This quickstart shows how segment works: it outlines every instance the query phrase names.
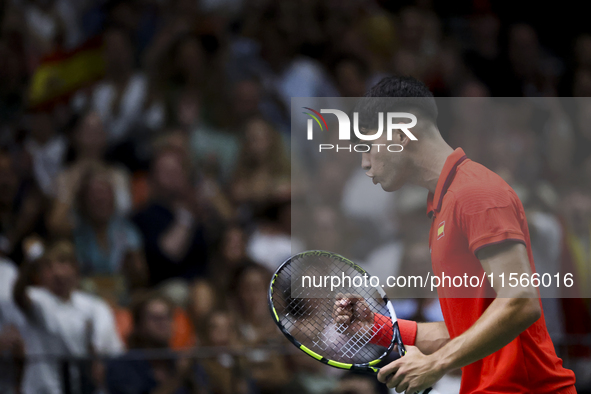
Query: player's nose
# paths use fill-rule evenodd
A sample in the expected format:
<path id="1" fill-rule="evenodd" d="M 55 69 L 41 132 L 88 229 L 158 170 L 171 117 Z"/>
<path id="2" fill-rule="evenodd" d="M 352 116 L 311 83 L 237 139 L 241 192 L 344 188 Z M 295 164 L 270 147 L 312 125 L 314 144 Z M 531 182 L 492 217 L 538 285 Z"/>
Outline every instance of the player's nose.
<path id="1" fill-rule="evenodd" d="M 368 154 L 364 153 L 362 153 L 362 157 L 361 166 L 363 170 L 368 171 L 371 169 L 371 162 Z"/>

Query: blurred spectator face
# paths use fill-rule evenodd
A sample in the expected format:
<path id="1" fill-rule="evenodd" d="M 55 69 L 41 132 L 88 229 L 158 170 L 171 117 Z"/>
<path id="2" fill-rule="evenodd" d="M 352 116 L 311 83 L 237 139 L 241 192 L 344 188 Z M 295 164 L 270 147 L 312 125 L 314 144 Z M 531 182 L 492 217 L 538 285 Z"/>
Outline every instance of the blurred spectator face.
<path id="1" fill-rule="evenodd" d="M 482 119 L 486 118 L 487 111 L 490 111 L 490 100 L 482 99 L 457 100 L 453 102 L 453 113 L 455 122 L 464 127 L 475 128 L 471 130 L 479 138 L 483 137 L 478 135 L 478 130 L 482 128 Z M 485 85 L 477 81 L 467 81 L 458 92 L 460 97 L 468 97 L 472 98 L 479 97 L 488 97 L 489 93 Z M 460 137 L 465 139 L 465 135 Z M 454 130 L 450 131 L 453 135 Z"/>
<path id="2" fill-rule="evenodd" d="M 190 302 L 190 310 L 196 323 L 204 316 L 211 312 L 214 307 L 216 299 L 215 291 L 211 284 L 205 280 L 199 280 L 191 287 Z"/>
<path id="3" fill-rule="evenodd" d="M 486 14 L 484 15 L 478 15 L 471 19 L 470 24 L 471 29 L 476 42 L 477 48 L 482 54 L 492 56 L 496 55 L 496 53 L 488 52 L 496 50 L 496 46 L 500 27 L 500 20 L 493 14 Z"/>
<path id="4" fill-rule="evenodd" d="M 233 90 L 232 96 L 234 112 L 236 116 L 242 119 L 255 115 L 258 111 L 261 93 L 260 91 L 260 87 L 255 81 L 245 80 L 246 81 L 241 81 L 236 84 Z"/>
<path id="5" fill-rule="evenodd" d="M 530 25 L 520 24 L 511 28 L 509 35 L 509 56 L 515 72 L 520 76 L 530 76 L 537 71 L 539 63 L 539 44 L 536 32 Z"/>
<path id="6" fill-rule="evenodd" d="M 458 49 L 455 45 L 442 45 L 437 56 L 438 60 L 433 63 L 435 64 L 440 63 L 436 66 L 427 71 L 430 73 L 440 74 L 443 81 L 447 86 L 458 86 L 458 81 L 464 78 L 465 71 L 463 67 L 460 51 Z"/>
<path id="7" fill-rule="evenodd" d="M 180 44 L 175 58 L 176 68 L 181 74 L 185 78 L 185 82 L 190 83 L 194 83 L 199 80 L 202 73 L 202 68 L 204 57 L 203 49 L 199 40 L 195 37 L 191 36 L 183 40 Z"/>
<path id="8" fill-rule="evenodd" d="M 311 249 L 339 250 L 340 240 L 340 234 L 342 234 L 342 226 L 339 225 L 338 214 L 331 206 L 321 206 L 314 209 L 314 221 L 312 230 L 310 233 L 310 238 L 309 243 Z"/>
<path id="9" fill-rule="evenodd" d="M 416 51 L 421 49 L 423 39 L 425 31 L 424 32 L 425 19 L 419 10 L 415 8 L 410 7 L 403 10 L 400 14 L 401 27 L 400 32 L 401 43 L 407 50 Z"/>
<path id="10" fill-rule="evenodd" d="M 209 319 L 207 330 L 208 341 L 210 346 L 230 346 L 233 341 L 233 322 L 229 314 L 224 312 L 215 312 Z"/>
<path id="11" fill-rule="evenodd" d="M 418 56 L 414 53 L 410 51 L 404 50 L 400 50 L 394 55 L 393 62 L 393 66 L 395 71 L 400 74 L 405 75 L 409 75 L 419 79 L 422 78 L 423 68 L 419 65 L 419 61 Z"/>
<path id="12" fill-rule="evenodd" d="M 238 227 L 233 226 L 228 228 L 225 232 L 223 237 L 222 248 L 222 255 L 225 260 L 231 262 L 235 262 L 239 261 L 245 257 L 245 251 L 246 245 L 244 232 Z"/>
<path id="13" fill-rule="evenodd" d="M 159 154 L 155 161 L 153 169 L 153 178 L 155 186 L 154 191 L 167 198 L 179 198 L 184 192 L 188 184 L 188 175 L 179 154 L 173 151 L 166 151 Z"/>
<path id="14" fill-rule="evenodd" d="M 361 97 L 365 94 L 366 86 L 365 76 L 360 64 L 350 60 L 346 60 L 339 63 L 336 67 L 335 71 L 338 88 L 342 96 L 347 97 Z"/>
<path id="15" fill-rule="evenodd" d="M 163 149 L 169 149 L 173 150 L 184 157 L 188 157 L 190 154 L 188 147 L 190 145 L 189 140 L 188 134 L 186 129 L 180 128 L 173 128 L 166 131 L 163 136 L 156 140 L 154 144 L 154 150 L 157 152 Z"/>
<path id="16" fill-rule="evenodd" d="M 172 316 L 172 311 L 169 306 L 164 300 L 158 299 L 154 299 L 145 304 L 141 320 L 137 329 L 144 341 L 148 342 L 153 345 L 160 347 L 167 347 L 172 335 L 172 327 L 173 323 Z"/>
<path id="17" fill-rule="evenodd" d="M 177 119 L 179 124 L 183 127 L 191 127 L 198 123 L 200 115 L 201 108 L 200 99 L 198 93 L 192 90 L 184 91 L 179 98 L 177 110 Z"/>
<path id="18" fill-rule="evenodd" d="M 74 138 L 75 145 L 77 152 L 81 157 L 79 158 L 90 158 L 97 159 L 102 157 L 106 147 L 106 134 L 103 128 L 102 122 L 99 116 L 96 112 L 91 112 L 84 117 L 76 131 Z"/>
<path id="19" fill-rule="evenodd" d="M 18 187 L 18 178 L 13 166 L 12 160 L 8 153 L 0 152 L 0 208 L 5 207 L 10 207 L 15 197 Z"/>
<path id="20" fill-rule="evenodd" d="M 253 316 L 260 316 L 266 312 L 266 298 L 267 282 L 265 273 L 262 269 L 250 268 L 243 272 L 238 285 L 238 295 L 240 303 L 244 309 L 242 311 L 245 316 L 255 317 Z"/>
<path id="21" fill-rule="evenodd" d="M 115 211 L 114 202 L 114 195 L 112 185 L 106 174 L 102 174 L 93 176 L 88 183 L 84 192 L 84 202 L 85 210 L 89 220 L 93 223 L 107 223 Z"/>
<path id="22" fill-rule="evenodd" d="M 77 271 L 75 267 L 75 263 L 72 259 L 63 257 L 65 258 L 57 258 L 51 262 L 52 280 L 52 285 L 50 289 L 55 294 L 67 297 L 76 286 L 77 284 Z"/>
<path id="23" fill-rule="evenodd" d="M 78 273 L 75 255 L 74 248 L 69 242 L 63 241 L 50 246 L 44 258 L 45 264 L 42 265 L 41 272 L 41 280 L 43 285 L 50 291 L 62 299 L 69 299 L 71 292 L 77 287 L 78 281 Z"/>
<path id="24" fill-rule="evenodd" d="M 261 119 L 257 118 L 250 121 L 247 126 L 245 136 L 246 137 L 247 151 L 251 158 L 258 158 L 262 159 L 270 155 L 269 151 L 272 145 L 273 132 L 268 123 Z"/>
<path id="25" fill-rule="evenodd" d="M 53 272 L 51 264 L 43 264 L 39 267 L 38 274 L 37 278 L 38 282 L 37 284 L 50 290 L 54 287 L 53 280 Z"/>
<path id="26" fill-rule="evenodd" d="M 133 49 L 129 38 L 123 30 L 117 29 L 111 29 L 105 33 L 104 37 L 105 45 L 105 51 L 104 53 L 108 76 L 121 78 L 128 75 L 133 69 Z"/>

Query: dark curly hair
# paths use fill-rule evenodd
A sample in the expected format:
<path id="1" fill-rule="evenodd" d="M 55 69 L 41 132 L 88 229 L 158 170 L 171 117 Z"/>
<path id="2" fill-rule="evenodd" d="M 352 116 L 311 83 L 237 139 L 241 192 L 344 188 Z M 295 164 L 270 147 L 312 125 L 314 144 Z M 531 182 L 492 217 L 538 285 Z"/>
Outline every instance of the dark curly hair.
<path id="1" fill-rule="evenodd" d="M 433 95 L 424 83 L 412 77 L 402 76 L 392 76 L 384 78 L 370 89 L 365 96 L 358 101 L 355 107 L 354 111 L 359 113 L 359 127 L 371 130 L 378 128 L 378 113 L 397 112 L 404 112 L 419 113 L 422 118 L 426 118 L 432 122 L 436 122 L 438 115 L 438 109 Z"/>

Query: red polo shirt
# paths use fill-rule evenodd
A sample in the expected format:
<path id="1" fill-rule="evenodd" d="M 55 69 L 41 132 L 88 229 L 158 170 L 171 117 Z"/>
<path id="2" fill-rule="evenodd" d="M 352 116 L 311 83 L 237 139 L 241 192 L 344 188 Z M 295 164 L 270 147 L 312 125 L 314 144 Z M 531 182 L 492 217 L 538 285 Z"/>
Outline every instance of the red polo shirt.
<path id="1" fill-rule="evenodd" d="M 433 270 L 435 275 L 465 276 L 463 275 L 482 277 L 485 272 L 475 254 L 482 247 L 502 242 L 510 241 L 523 243 L 527 247 L 531 268 L 535 271 L 527 222 L 522 204 L 513 189 L 497 175 L 483 166 L 468 159 L 462 149 L 458 148 L 447 158 L 434 193 L 428 195 L 428 215 L 432 220 L 429 242 Z M 562 360 L 558 358 L 546 328 L 543 312 L 542 317 L 510 343 L 490 356 L 462 368 L 461 394 L 492 393 L 508 393 L 555 394 L 576 393 L 574 387 L 575 377 L 573 372 L 562 367 Z M 470 291 L 470 298 L 450 298 L 458 295 L 457 289 L 438 289 L 444 319 L 451 338 L 455 338 L 471 327 L 493 301 L 496 294 L 490 285 Z"/>

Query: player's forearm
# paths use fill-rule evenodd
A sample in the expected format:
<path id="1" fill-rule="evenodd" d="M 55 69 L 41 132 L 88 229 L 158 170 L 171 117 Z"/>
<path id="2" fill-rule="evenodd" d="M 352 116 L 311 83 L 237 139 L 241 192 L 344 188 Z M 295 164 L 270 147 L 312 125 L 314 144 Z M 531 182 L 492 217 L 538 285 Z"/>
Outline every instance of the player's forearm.
<path id="1" fill-rule="evenodd" d="M 445 322 L 441 321 L 442 322 L 418 323 L 415 345 L 423 354 L 431 354 L 440 349 L 450 341 L 450 337 Z"/>
<path id="2" fill-rule="evenodd" d="M 496 298 L 484 313 L 471 328 L 461 335 L 455 338 L 433 354 L 442 369 L 447 372 L 468 365 L 497 351 L 509 343 L 541 317 L 541 309 L 538 298 Z"/>

